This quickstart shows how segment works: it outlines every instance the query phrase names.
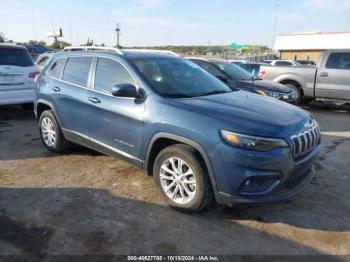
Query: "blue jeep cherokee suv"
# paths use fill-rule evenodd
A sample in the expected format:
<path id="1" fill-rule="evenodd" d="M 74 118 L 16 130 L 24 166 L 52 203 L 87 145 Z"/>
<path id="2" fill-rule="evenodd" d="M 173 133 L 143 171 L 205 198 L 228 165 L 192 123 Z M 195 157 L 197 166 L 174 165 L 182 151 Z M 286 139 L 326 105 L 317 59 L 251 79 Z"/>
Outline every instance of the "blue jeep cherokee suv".
<path id="1" fill-rule="evenodd" d="M 68 147 L 70 142 L 77 143 L 109 155 L 123 158 L 152 175 L 160 192 L 169 205 L 184 211 L 197 211 L 205 207 L 214 198 L 219 203 L 229 205 L 240 202 L 249 203 L 269 202 L 289 198 L 302 190 L 311 180 L 314 174 L 312 167 L 320 149 L 320 131 L 317 123 L 310 113 L 289 104 L 243 91 L 233 90 L 194 63 L 171 53 L 124 50 L 115 49 L 66 52 L 55 54 L 39 77 L 35 110 L 39 123 L 40 136 L 45 147 L 52 152 L 61 152 Z"/>

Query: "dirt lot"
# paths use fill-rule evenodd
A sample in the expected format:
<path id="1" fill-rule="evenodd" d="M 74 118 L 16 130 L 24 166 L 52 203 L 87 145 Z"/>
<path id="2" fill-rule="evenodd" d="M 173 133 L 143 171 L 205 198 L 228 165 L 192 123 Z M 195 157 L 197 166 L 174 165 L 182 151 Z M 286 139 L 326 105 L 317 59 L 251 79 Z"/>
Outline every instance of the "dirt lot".
<path id="1" fill-rule="evenodd" d="M 321 125 L 323 143 L 321 155 L 316 165 L 317 177 L 305 191 L 292 200 L 268 205 L 230 208 L 218 207 L 214 204 L 200 214 L 194 215 L 183 214 L 167 208 L 159 197 L 151 178 L 126 163 L 77 146 L 63 155 L 52 154 L 45 150 L 38 137 L 37 124 L 31 112 L 24 112 L 14 107 L 0 107 L 0 254 L 175 254 L 350 254 L 350 107 L 326 107 L 317 103 L 307 108 L 316 116 Z"/>

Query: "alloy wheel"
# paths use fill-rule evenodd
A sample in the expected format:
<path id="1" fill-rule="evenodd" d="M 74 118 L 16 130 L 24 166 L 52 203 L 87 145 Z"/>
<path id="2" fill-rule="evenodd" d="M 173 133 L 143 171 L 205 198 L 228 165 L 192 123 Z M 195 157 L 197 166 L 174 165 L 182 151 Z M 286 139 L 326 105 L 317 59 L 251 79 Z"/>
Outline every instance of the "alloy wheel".
<path id="1" fill-rule="evenodd" d="M 186 204 L 193 200 L 196 192 L 196 181 L 195 176 L 190 166 L 182 159 L 178 157 L 172 157 L 165 160 L 162 164 L 160 170 L 160 182 L 162 189 L 169 199 L 173 201 L 178 204 Z"/>
<path id="2" fill-rule="evenodd" d="M 51 119 L 47 117 L 45 117 L 42 119 L 41 126 L 41 131 L 43 139 L 45 143 L 48 147 L 53 147 L 55 143 L 56 139 L 56 132 L 54 126 L 54 125 Z"/>

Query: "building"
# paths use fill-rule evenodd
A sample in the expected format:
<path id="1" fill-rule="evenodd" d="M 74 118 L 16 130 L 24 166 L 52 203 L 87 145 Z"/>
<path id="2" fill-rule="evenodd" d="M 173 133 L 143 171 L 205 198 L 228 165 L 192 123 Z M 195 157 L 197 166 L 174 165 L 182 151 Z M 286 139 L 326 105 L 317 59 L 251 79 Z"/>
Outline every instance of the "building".
<path id="1" fill-rule="evenodd" d="M 281 59 L 292 60 L 311 60 L 316 62 L 319 60 L 321 52 L 328 49 L 350 49 L 350 32 L 333 32 L 329 33 L 317 32 L 312 33 L 303 33 L 281 34 L 277 39 L 273 48 L 275 51 L 279 51 Z"/>

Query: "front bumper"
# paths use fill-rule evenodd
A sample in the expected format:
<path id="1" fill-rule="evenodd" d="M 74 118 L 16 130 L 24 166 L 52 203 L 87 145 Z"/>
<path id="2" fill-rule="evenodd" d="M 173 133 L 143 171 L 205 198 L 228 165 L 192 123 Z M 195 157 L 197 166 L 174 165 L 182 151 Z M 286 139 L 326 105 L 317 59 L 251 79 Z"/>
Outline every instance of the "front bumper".
<path id="1" fill-rule="evenodd" d="M 218 145 L 220 154 L 216 154 L 216 159 L 211 161 L 215 175 L 217 189 L 215 194 L 216 202 L 227 205 L 232 205 L 236 203 L 260 203 L 273 202 L 287 199 L 293 197 L 304 189 L 311 181 L 315 174 L 313 167 L 315 161 L 320 151 L 320 145 L 318 145 L 307 155 L 301 159 L 295 160 L 292 156 L 290 149 L 277 149 L 270 152 L 258 152 L 242 150 L 224 144 Z M 251 179 L 269 179 L 273 182 L 262 190 L 246 192 L 242 191 L 242 184 Z"/>

